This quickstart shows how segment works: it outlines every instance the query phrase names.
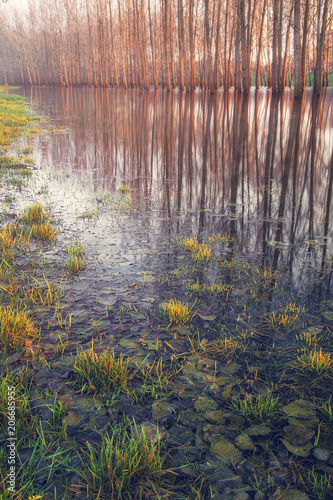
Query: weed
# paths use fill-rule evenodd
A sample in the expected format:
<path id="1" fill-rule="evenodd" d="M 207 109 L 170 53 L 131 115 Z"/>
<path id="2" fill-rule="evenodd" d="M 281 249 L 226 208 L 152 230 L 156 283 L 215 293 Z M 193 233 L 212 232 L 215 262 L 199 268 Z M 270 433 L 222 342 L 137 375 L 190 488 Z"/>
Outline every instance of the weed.
<path id="1" fill-rule="evenodd" d="M 100 393 L 104 391 L 111 392 L 111 390 L 120 391 L 120 390 L 127 391 L 133 374 L 130 374 L 128 369 L 129 359 L 124 360 L 122 353 L 117 360 L 114 351 L 105 350 L 99 354 L 95 353 L 93 343 L 91 349 L 79 353 L 73 365 L 74 375 L 76 379 L 76 385 L 81 386 L 81 392 L 95 392 Z"/>
<path id="2" fill-rule="evenodd" d="M 306 481 L 305 479 L 307 490 L 316 496 L 316 499 L 321 500 L 328 499 L 331 492 L 331 478 L 330 474 L 325 474 L 327 473 L 322 474 L 315 471 L 315 466 L 313 466 L 311 470 L 307 473 Z"/>
<path id="3" fill-rule="evenodd" d="M 169 315 L 170 324 L 184 324 L 182 325 L 188 324 L 195 314 L 191 315 L 191 312 L 194 306 L 194 303 L 190 309 L 188 304 L 183 304 L 182 302 L 175 299 L 171 299 L 164 307 L 165 312 Z"/>
<path id="4" fill-rule="evenodd" d="M 14 138 L 19 136 L 22 133 L 23 129 L 34 117 L 29 116 L 25 108 L 25 100 L 21 97 L 9 94 L 0 93 L 0 145 L 5 147 L 10 145 Z"/>
<path id="5" fill-rule="evenodd" d="M 114 429 L 111 435 L 107 434 L 103 437 L 100 450 L 96 452 L 95 448 L 87 442 L 88 452 L 85 452 L 85 457 L 80 456 L 84 470 L 78 472 L 84 483 L 83 490 L 106 495 L 110 499 L 127 499 L 136 498 L 142 491 L 143 482 L 160 481 L 163 462 L 159 437 L 157 434 L 155 442 L 148 439 L 143 428 L 139 430 L 135 422 L 131 423 L 127 420 L 127 425 L 122 429 Z"/>
<path id="6" fill-rule="evenodd" d="M 30 316 L 29 311 L 21 310 L 17 307 L 9 306 L 5 307 L 0 305 L 0 343 L 5 346 L 13 346 L 22 347 L 26 341 L 34 340 L 38 335 L 38 331 L 33 321 Z"/>
<path id="7" fill-rule="evenodd" d="M 216 233 L 208 238 L 210 244 L 217 242 L 225 243 L 233 240 L 234 238 L 235 237 L 225 234 Z"/>
<path id="8" fill-rule="evenodd" d="M 194 284 L 191 284 L 187 286 L 187 288 L 190 293 L 190 295 L 195 294 L 195 295 L 199 295 L 200 293 L 200 285 L 198 281 Z"/>
<path id="9" fill-rule="evenodd" d="M 20 192 L 24 186 L 25 188 L 26 186 L 24 180 L 17 177 L 13 177 L 8 180 L 8 183 L 19 189 Z"/>
<path id="10" fill-rule="evenodd" d="M 241 396 L 233 398 L 233 404 L 234 408 L 251 421 L 262 421 L 266 420 L 270 418 L 274 415 L 275 407 L 277 405 L 279 397 L 274 398 L 271 392 L 270 392 L 265 395 L 260 394 L 255 396 L 247 393 L 242 397 Z"/>
<path id="11" fill-rule="evenodd" d="M 327 402 L 323 403 L 321 412 L 322 412 L 324 416 L 328 419 L 331 424 L 333 424 L 333 410 L 332 406 L 331 401 L 332 396 L 330 396 Z"/>
<path id="12" fill-rule="evenodd" d="M 50 432 L 53 433 L 57 437 L 61 437 L 61 436 L 65 438 L 67 436 L 67 432 L 66 425 L 63 421 L 63 417 L 65 416 L 67 412 L 62 403 L 55 398 L 53 408 L 51 408 L 51 416 L 48 421 L 50 428 Z"/>

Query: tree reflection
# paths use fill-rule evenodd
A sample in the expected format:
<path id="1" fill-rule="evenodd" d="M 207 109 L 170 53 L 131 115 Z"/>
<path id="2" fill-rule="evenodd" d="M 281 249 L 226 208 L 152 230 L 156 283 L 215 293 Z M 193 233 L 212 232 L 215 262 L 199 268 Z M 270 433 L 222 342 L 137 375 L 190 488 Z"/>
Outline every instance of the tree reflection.
<path id="1" fill-rule="evenodd" d="M 56 166 L 62 164 L 76 171 L 77 177 L 96 191 L 114 189 L 124 181 L 133 188 L 133 196 L 140 200 L 140 208 L 152 217 L 156 209 L 160 210 L 161 220 L 168 220 L 168 233 L 171 239 L 176 232 L 199 234 L 203 237 L 214 231 L 227 232 L 235 236 L 233 252 L 260 255 L 263 265 L 271 265 L 276 269 L 283 264 L 288 266 L 289 272 L 299 287 L 306 286 L 317 263 L 323 274 L 332 251 L 332 231 L 331 218 L 333 127 L 332 95 L 328 93 L 319 98 L 306 94 L 301 102 L 294 102 L 290 92 L 279 97 L 260 91 L 246 97 L 230 91 L 218 93 L 212 96 L 201 93 L 145 92 L 98 89 L 39 89 L 29 89 L 29 97 L 38 102 L 41 110 L 50 115 L 54 109 L 54 119 L 67 124 L 66 133 L 55 135 L 53 140 L 42 144 L 44 158 Z M 303 256 L 308 258 L 309 267 L 305 269 Z"/>

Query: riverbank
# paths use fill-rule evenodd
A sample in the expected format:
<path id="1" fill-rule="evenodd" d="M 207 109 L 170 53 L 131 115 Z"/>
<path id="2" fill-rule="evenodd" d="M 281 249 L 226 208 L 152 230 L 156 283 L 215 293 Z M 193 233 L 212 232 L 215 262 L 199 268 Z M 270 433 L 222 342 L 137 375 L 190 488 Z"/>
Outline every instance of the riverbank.
<path id="1" fill-rule="evenodd" d="M 230 234 L 211 233 L 201 240 L 186 234 L 169 244 L 160 239 L 155 253 L 147 247 L 148 258 L 139 258 L 119 276 L 113 271 L 123 268 L 134 233 L 128 233 L 141 210 L 135 193 L 125 184 L 118 190 L 98 192 L 90 206 L 77 205 L 72 214 L 55 204 L 50 194 L 55 177 L 47 178 L 29 156 L 31 139 L 12 149 L 9 142 L 28 128 L 36 134 L 35 119 L 26 112 L 22 100 L 8 95 L 4 107 L 15 117 L 12 137 L 8 120 L 5 149 L 11 152 L 1 156 L 1 188 L 4 201 L 1 225 L 1 376 L 1 438 L 4 445 L 9 437 L 8 421 L 4 414 L 15 396 L 15 451 L 15 498 L 88 498 L 151 498 L 194 499 L 329 498 L 332 469 L 332 408 L 331 403 L 333 302 L 325 297 L 313 312 L 307 297 L 286 298 L 284 273 L 244 255 L 234 254 L 235 240 Z M 111 247 L 111 254 L 92 255 L 82 232 L 87 225 L 94 238 L 107 229 L 128 243 Z M 8 470 L 9 451 L 2 445 L 1 470 Z M 140 250 L 143 254 L 149 226 L 140 221 L 142 237 Z M 6 478 L 1 477 L 2 498 L 12 498 Z M 66 220 L 77 220 L 75 231 Z M 168 261 L 166 272 L 160 272 L 164 260 Z M 56 175 L 66 178 L 65 172 Z"/>

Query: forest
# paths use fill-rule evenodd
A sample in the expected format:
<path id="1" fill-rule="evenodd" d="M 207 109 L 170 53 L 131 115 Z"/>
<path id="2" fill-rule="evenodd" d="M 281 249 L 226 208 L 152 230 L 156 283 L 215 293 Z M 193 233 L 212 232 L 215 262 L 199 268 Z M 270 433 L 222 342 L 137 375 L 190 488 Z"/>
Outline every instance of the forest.
<path id="1" fill-rule="evenodd" d="M 305 86 L 312 86 L 318 95 L 322 86 L 328 86 L 333 63 L 333 3 L 327 0 L 85 0 L 30 0 L 27 9 L 16 10 L 8 1 L 0 6 L 1 51 L 0 60 L 0 81 L 6 84 L 35 85 L 139 88 L 144 89 L 164 87 L 168 90 L 178 87 L 182 90 L 193 90 L 197 88 L 214 92 L 221 87 L 228 89 L 233 86 L 247 94 L 251 85 L 271 87 L 273 93 L 283 91 L 284 87 L 294 85 L 295 96 L 301 97 Z"/>

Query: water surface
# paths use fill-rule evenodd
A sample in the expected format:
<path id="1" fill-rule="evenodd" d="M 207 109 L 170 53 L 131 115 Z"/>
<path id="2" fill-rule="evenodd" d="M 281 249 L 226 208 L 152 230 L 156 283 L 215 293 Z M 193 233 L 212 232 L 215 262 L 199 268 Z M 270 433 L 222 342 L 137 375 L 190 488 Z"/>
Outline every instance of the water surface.
<path id="1" fill-rule="evenodd" d="M 235 237 L 229 251 L 236 256 L 251 256 L 258 263 L 283 270 L 294 293 L 325 294 L 329 289 L 332 260 L 332 184 L 333 120 L 332 93 L 330 89 L 319 99 L 306 92 L 302 103 L 296 102 L 289 91 L 276 98 L 264 89 L 245 98 L 232 92 L 220 92 L 213 96 L 200 93 L 191 94 L 90 89 L 35 88 L 23 90 L 41 113 L 49 116 L 54 127 L 65 127 L 65 133 L 52 132 L 52 138 L 41 135 L 35 146 L 35 157 L 52 171 L 69 175 L 69 186 L 80 192 L 80 206 L 85 206 L 101 193 L 110 192 L 125 184 L 131 188 L 136 208 L 127 220 L 128 231 L 137 234 L 139 229 L 154 246 L 154 234 L 168 242 L 177 236 L 193 234 L 202 238 L 214 232 L 227 233 Z"/>

